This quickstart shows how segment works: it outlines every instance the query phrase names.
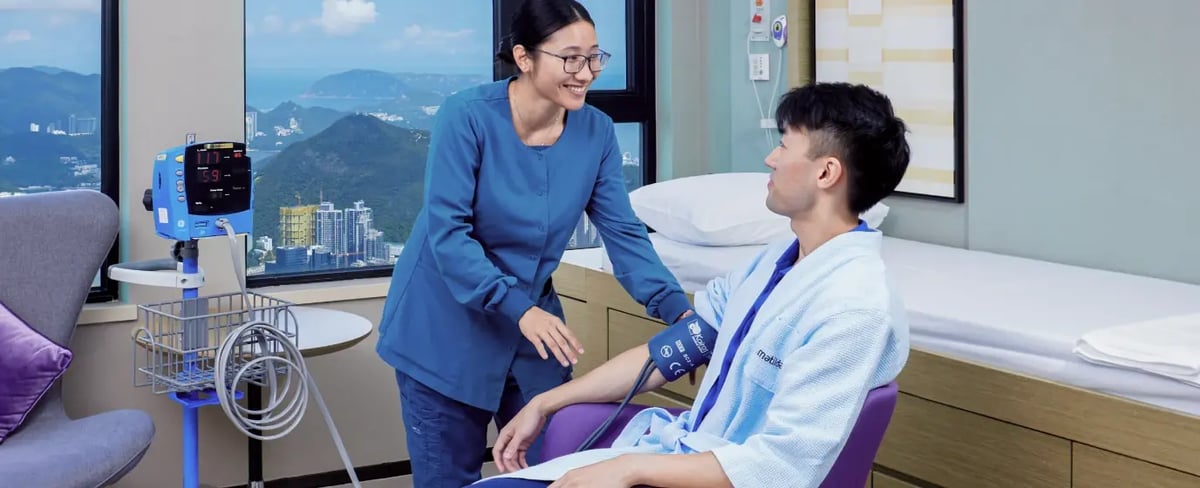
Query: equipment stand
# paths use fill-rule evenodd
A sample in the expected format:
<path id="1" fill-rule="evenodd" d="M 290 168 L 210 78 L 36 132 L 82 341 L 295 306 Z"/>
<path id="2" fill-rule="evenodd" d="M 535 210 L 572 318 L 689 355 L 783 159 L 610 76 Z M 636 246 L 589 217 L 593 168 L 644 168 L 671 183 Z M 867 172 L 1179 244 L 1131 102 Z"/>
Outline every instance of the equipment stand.
<path id="1" fill-rule="evenodd" d="M 248 437 L 248 470 L 249 488 L 265 488 L 265 483 L 263 477 L 263 462 L 262 441 L 255 437 Z M 253 412 L 261 409 L 261 388 L 258 384 L 251 382 L 247 384 L 247 409 Z M 250 432 L 255 435 L 261 435 L 261 430 L 251 428 Z M 252 420 L 260 420 L 260 415 L 252 414 L 248 417 Z"/>
<path id="2" fill-rule="evenodd" d="M 199 456 L 198 409 L 207 405 L 215 405 L 220 403 L 211 388 L 200 391 L 177 392 L 170 396 L 175 401 L 183 406 L 183 444 L 182 448 L 183 474 L 182 484 L 184 488 L 199 488 Z M 187 274 L 198 273 L 198 241 L 193 239 L 182 243 L 179 253 L 182 263 L 182 273 Z M 207 314 L 205 303 L 198 300 L 198 288 L 183 288 L 183 317 L 203 316 Z M 184 329 L 184 338 L 185 348 L 189 350 L 194 349 L 201 343 L 207 343 L 208 333 L 204 323 L 189 324 L 185 320 Z M 186 377 L 197 377 L 205 373 L 197 364 L 197 354 L 192 351 L 184 355 L 184 363 L 180 373 Z"/>

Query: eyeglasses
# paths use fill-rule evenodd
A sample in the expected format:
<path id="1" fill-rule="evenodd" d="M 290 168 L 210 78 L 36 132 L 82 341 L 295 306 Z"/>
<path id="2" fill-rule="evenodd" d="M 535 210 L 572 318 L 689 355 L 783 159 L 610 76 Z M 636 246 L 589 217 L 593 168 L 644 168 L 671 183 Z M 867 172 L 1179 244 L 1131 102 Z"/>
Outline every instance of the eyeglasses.
<path id="1" fill-rule="evenodd" d="M 566 73 L 573 74 L 580 72 L 586 63 L 592 72 L 597 72 L 603 70 L 612 54 L 602 51 L 588 55 L 574 54 L 576 55 L 562 55 L 553 53 L 540 49 L 535 50 L 564 60 L 564 70 Z"/>

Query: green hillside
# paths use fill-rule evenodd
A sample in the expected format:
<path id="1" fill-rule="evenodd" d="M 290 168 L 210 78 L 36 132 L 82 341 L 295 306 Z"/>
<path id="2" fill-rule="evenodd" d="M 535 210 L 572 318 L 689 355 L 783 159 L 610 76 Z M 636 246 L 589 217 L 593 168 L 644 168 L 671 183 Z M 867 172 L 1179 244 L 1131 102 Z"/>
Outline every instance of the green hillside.
<path id="1" fill-rule="evenodd" d="M 271 163 L 257 172 L 255 182 L 255 236 L 268 235 L 278 239 L 279 207 L 301 204 L 317 204 L 321 194 L 339 210 L 351 206 L 360 199 L 373 210 L 376 228 L 384 232 L 384 240 L 391 242 L 403 242 L 407 237 L 422 203 L 425 162 L 429 141 L 428 132 L 395 127 L 371 116 L 348 115 L 309 139 L 293 144 L 272 159 Z"/>

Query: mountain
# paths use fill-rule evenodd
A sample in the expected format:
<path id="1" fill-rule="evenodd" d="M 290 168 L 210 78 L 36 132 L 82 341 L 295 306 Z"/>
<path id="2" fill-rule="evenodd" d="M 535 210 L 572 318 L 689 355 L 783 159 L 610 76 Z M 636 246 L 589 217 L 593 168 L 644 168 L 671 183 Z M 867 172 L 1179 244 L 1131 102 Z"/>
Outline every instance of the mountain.
<path id="1" fill-rule="evenodd" d="M 447 96 L 468 87 L 490 81 L 490 77 L 471 75 L 422 74 L 418 73 L 390 73 L 376 70 L 356 69 L 325 76 L 312 84 L 299 98 L 300 102 L 308 105 L 321 106 L 343 111 L 370 112 L 384 111 L 392 113 L 420 111 L 425 107 L 438 106 Z"/>
<path id="2" fill-rule="evenodd" d="M 58 188 L 74 188 L 84 185 L 99 185 L 99 174 L 94 172 L 82 172 L 82 165 L 98 165 L 100 142 L 97 135 L 73 137 L 27 132 L 0 135 L 0 191 L 14 191 L 22 187 L 37 186 L 48 186 Z"/>
<path id="3" fill-rule="evenodd" d="M 279 207 L 297 205 L 297 197 L 302 204 L 317 204 L 321 194 L 338 209 L 349 207 L 359 200 L 372 209 L 376 228 L 384 232 L 384 240 L 391 242 L 404 242 L 411 231 L 411 225 L 422 205 L 425 161 L 429 140 L 427 132 L 396 127 L 371 116 L 349 115 L 335 122 L 323 131 L 288 147 L 280 153 L 264 168 L 256 168 L 255 187 L 255 234 L 278 238 Z"/>
<path id="4" fill-rule="evenodd" d="M 323 107 L 304 107 L 292 102 L 285 102 L 266 112 L 247 106 L 245 111 L 257 114 L 257 131 L 264 135 L 254 137 L 250 143 L 251 149 L 271 151 L 284 149 L 292 144 L 325 130 L 338 120 L 346 116 L 346 113 Z"/>
<path id="5" fill-rule="evenodd" d="M 39 124 L 42 130 L 46 130 L 49 124 L 55 124 L 57 129 L 68 130 L 72 114 L 78 119 L 94 118 L 94 130 L 98 134 L 101 109 L 100 75 L 85 75 L 55 68 L 39 67 L 35 68 L 12 68 L 0 70 L 0 117 L 0 135 L 21 132 L 29 132 L 31 123 Z"/>

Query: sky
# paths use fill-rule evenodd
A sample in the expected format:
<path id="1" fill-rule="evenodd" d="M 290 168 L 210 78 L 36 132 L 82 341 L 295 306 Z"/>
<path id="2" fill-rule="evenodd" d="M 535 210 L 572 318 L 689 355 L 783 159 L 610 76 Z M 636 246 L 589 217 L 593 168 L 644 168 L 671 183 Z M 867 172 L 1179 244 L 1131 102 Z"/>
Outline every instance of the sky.
<path id="1" fill-rule="evenodd" d="M 491 75 L 494 54 L 492 1 L 484 0 L 246 0 L 247 71 L 312 72 L 323 74 L 359 68 L 393 71 Z M 583 2 L 597 23 L 601 47 L 614 55 L 613 61 L 624 60 L 624 3 L 612 0 L 589 0 Z"/>
<path id="2" fill-rule="evenodd" d="M 495 46 L 492 40 L 492 1 L 482 0 L 246 0 L 247 71 L 324 75 L 344 70 L 362 68 L 399 71 L 490 75 Z M 0 67 L 50 65 L 84 73 L 98 73 L 100 66 L 100 0 L 0 0 Z M 624 37 L 624 2 L 609 0 L 583 0 L 598 26 L 601 47 L 613 54 L 613 63 L 627 62 Z"/>
<path id="3" fill-rule="evenodd" d="M 0 67 L 49 65 L 86 74 L 99 74 L 101 61 L 100 50 L 101 31 L 100 14 L 101 0 L 0 0 Z"/>

